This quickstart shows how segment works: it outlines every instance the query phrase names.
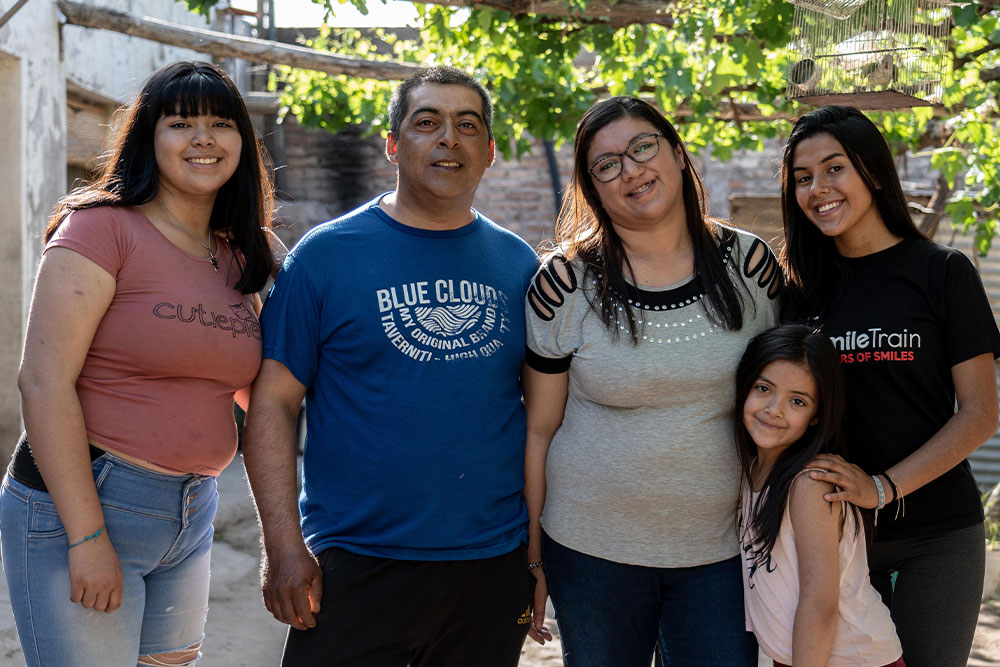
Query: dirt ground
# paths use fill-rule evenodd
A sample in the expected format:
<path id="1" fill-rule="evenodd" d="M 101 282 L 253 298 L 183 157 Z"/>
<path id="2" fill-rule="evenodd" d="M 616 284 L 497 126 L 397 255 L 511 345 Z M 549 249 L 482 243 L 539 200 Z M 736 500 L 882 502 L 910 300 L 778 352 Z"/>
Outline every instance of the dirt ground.
<path id="1" fill-rule="evenodd" d="M 259 593 L 257 531 L 243 473 L 242 462 L 238 459 L 219 479 L 220 502 L 216 525 L 216 540 L 213 548 L 210 605 L 202 658 L 198 667 L 273 667 L 279 664 L 285 629 L 263 607 Z M 1000 600 L 991 600 L 983 603 L 969 667 L 1000 666 Z M 25 664 L 18 644 L 5 583 L 0 579 L 0 667 L 21 667 Z M 522 652 L 521 667 L 560 667 L 562 663 L 559 643 L 557 639 L 543 647 L 528 640 Z M 550 620 L 547 625 L 553 629 L 556 625 Z M 771 663 L 761 660 L 762 667 Z"/>

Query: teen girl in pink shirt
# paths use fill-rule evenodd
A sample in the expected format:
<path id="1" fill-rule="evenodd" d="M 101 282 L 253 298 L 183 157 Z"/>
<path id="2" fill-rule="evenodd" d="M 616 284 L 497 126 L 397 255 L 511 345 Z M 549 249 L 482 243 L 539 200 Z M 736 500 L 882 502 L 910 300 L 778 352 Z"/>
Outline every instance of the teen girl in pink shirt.
<path id="1" fill-rule="evenodd" d="M 235 87 L 222 70 L 208 63 L 180 62 L 153 73 L 124 115 L 106 165 L 95 183 L 76 189 L 59 202 L 45 232 L 46 246 L 36 279 L 19 378 L 26 434 L 20 440 L 0 493 L 3 560 L 20 641 L 28 667 L 64 665 L 192 665 L 199 659 L 207 608 L 210 554 L 217 497 L 214 477 L 233 459 L 237 446 L 233 397 L 252 382 L 260 363 L 259 291 L 274 265 L 267 231 L 273 211 L 271 182 L 245 107 Z"/>

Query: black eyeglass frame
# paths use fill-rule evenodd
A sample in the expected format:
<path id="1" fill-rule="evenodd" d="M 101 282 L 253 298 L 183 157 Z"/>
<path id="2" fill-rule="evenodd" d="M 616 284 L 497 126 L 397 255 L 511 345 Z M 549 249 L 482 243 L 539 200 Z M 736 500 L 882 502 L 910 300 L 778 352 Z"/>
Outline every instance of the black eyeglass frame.
<path id="1" fill-rule="evenodd" d="M 660 148 L 659 143 L 659 139 L 664 137 L 663 133 L 659 132 L 654 132 L 641 135 L 637 137 L 627 146 L 626 150 L 620 153 L 614 153 L 602 156 L 592 164 L 587 172 L 599 182 L 604 183 L 608 183 L 614 180 L 620 176 L 624 167 L 624 163 L 623 158 L 627 157 L 638 164 L 651 160 L 659 153 Z M 613 157 L 617 157 L 621 159 L 619 168 L 613 177 L 603 181 L 593 170 L 601 163 Z M 630 152 L 636 144 L 650 137 L 655 137 L 656 149 L 654 152 L 643 159 L 638 159 Z"/>

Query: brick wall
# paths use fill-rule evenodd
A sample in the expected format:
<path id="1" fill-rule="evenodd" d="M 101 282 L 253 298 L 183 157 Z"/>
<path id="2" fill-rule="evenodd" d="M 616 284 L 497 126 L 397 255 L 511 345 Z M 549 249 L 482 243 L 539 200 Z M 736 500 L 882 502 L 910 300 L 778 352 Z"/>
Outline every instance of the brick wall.
<path id="1" fill-rule="evenodd" d="M 282 200 L 279 214 L 286 242 L 293 242 L 309 227 L 349 211 L 380 193 L 395 188 L 395 167 L 384 157 L 384 139 L 379 136 L 363 137 L 361 130 L 353 129 L 334 135 L 322 130 L 308 130 L 300 127 L 290 115 L 283 124 L 285 165 L 279 179 Z M 486 174 L 478 190 L 474 205 L 487 216 L 518 234 L 534 247 L 553 236 L 556 207 L 548 163 L 542 141 L 533 141 L 530 153 L 521 158 L 508 161 L 499 157 Z M 767 141 L 763 152 L 740 151 L 724 164 L 705 154 L 692 156 L 706 186 L 712 215 L 743 225 L 770 238 L 780 213 L 774 203 L 779 191 L 778 177 L 783 139 Z M 920 196 L 930 195 L 935 177 L 927 157 L 904 156 L 896 162 L 907 193 Z M 565 188 L 572 166 L 572 146 L 566 143 L 556 153 L 561 185 Z M 731 201 L 744 201 L 758 197 L 764 209 L 754 209 L 749 218 L 745 209 L 731 207 Z"/>
<path id="2" fill-rule="evenodd" d="M 553 238 L 556 215 L 556 198 L 545 150 L 541 141 L 533 141 L 530 153 L 517 160 L 505 161 L 499 155 L 493 166 L 487 171 L 476 197 L 475 206 L 487 216 L 518 234 L 534 247 L 538 247 L 539 243 Z M 572 167 L 572 148 L 565 144 L 556 154 L 561 188 L 565 189 Z"/>
<path id="3" fill-rule="evenodd" d="M 337 133 L 301 128 L 290 115 L 282 124 L 284 161 L 279 173 L 279 215 L 280 233 L 287 242 L 293 242 L 314 225 L 347 212 L 376 196 L 395 187 L 396 169 L 384 156 L 384 139 L 379 136 L 363 137 L 360 128 Z M 533 246 L 552 237 L 555 217 L 555 198 L 543 143 L 535 141 L 531 153 L 518 160 L 507 161 L 499 157 L 486 173 L 473 204 L 487 216 L 518 234 Z M 572 149 L 565 145 L 556 155 L 563 187 L 571 169 Z"/>

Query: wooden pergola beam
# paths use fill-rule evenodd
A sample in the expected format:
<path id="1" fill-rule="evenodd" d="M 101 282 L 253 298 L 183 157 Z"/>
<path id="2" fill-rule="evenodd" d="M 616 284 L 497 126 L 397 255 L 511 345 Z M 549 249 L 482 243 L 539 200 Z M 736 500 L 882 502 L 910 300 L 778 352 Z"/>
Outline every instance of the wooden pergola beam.
<path id="1" fill-rule="evenodd" d="M 570 8 L 565 0 L 420 0 L 432 4 L 455 6 L 483 6 L 517 15 L 532 13 L 572 19 L 603 20 L 614 25 L 623 25 L 635 23 L 657 24 L 670 27 L 674 24 L 674 18 L 666 12 L 670 3 L 660 0 L 590 0 L 582 11 Z"/>
<path id="2" fill-rule="evenodd" d="M 149 17 L 137 17 L 127 13 L 88 5 L 70 0 L 57 0 L 57 4 L 68 24 L 90 28 L 103 29 L 216 56 L 239 58 L 254 62 L 285 65 L 335 74 L 382 80 L 403 80 L 419 70 L 419 66 L 407 63 L 365 60 L 360 58 L 333 54 L 293 45 L 184 26 Z"/>

